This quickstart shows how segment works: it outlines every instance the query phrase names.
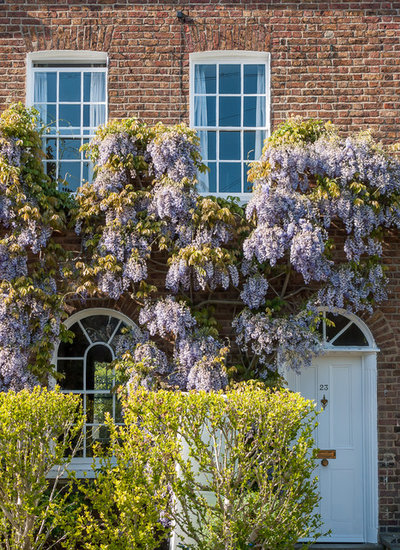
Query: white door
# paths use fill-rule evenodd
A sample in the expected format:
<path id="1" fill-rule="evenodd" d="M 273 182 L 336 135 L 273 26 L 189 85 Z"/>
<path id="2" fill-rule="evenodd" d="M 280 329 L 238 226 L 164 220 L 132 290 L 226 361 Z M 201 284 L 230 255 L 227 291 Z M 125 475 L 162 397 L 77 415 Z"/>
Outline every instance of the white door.
<path id="1" fill-rule="evenodd" d="M 300 375 L 287 371 L 286 376 L 289 388 L 300 393 L 305 397 L 316 401 L 318 410 L 323 409 L 318 419 L 319 425 L 316 431 L 316 445 L 320 450 L 335 451 L 337 458 L 327 458 L 328 464 L 323 467 L 321 457 L 317 461 L 318 466 L 316 472 L 319 479 L 319 488 L 321 496 L 320 511 L 324 525 L 324 531 L 331 530 L 331 535 L 320 539 L 321 541 L 340 542 L 364 542 L 364 485 L 362 448 L 363 438 L 362 409 L 362 394 L 361 357 L 345 357 L 325 356 L 315 359 L 311 367 L 303 370 Z"/>

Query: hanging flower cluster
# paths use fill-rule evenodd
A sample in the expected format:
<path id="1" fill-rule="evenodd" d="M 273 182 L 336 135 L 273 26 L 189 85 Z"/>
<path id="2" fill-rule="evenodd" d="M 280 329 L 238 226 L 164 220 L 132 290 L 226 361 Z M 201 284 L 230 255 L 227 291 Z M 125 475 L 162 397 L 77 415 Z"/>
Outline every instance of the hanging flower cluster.
<path id="1" fill-rule="evenodd" d="M 160 124 L 152 129 L 132 119 L 124 122 L 114 122 L 100 130 L 88 149 L 95 166 L 96 178 L 78 193 L 78 226 L 83 236 L 91 268 L 85 288 L 91 285 L 115 300 L 128 290 L 141 307 L 139 321 L 147 327 L 150 338 L 167 342 L 165 350 L 152 340 L 149 362 L 154 365 L 157 349 L 167 354 L 165 361 L 158 354 L 161 369 L 156 378 L 186 389 L 223 387 L 226 382 L 225 361 L 229 349 L 232 358 L 236 352 L 224 346 L 218 338 L 218 325 L 210 313 L 210 304 L 224 302 L 221 291 L 238 311 L 232 314 L 232 330 L 242 354 L 243 368 L 234 366 L 239 375 L 263 375 L 267 369 L 276 369 L 277 361 L 284 361 L 296 369 L 309 364 L 320 348 L 318 307 L 331 309 L 344 308 L 351 312 L 371 311 L 374 304 L 385 299 L 386 278 L 381 263 L 383 230 L 399 227 L 400 163 L 367 133 L 342 139 L 331 125 L 315 121 L 288 120 L 267 142 L 261 159 L 253 164 L 250 174 L 254 182 L 254 192 L 245 210 L 235 202 L 200 196 L 196 190 L 196 172 L 202 169 L 196 136 L 182 125 L 168 128 Z M 162 292 L 151 299 L 149 288 L 154 284 L 154 265 L 162 265 L 162 284 L 150 290 Z M 143 365 L 143 342 L 135 344 L 141 351 L 135 361 Z M 177 298 L 164 297 L 169 292 Z"/>
<path id="2" fill-rule="evenodd" d="M 36 120 L 34 112 L 26 109 L 21 105 L 15 105 L 3 113 L 0 119 L 0 221 L 1 227 L 0 250 L 0 391 L 11 389 L 17 390 L 35 385 L 50 369 L 50 359 L 52 348 L 60 335 L 61 313 L 61 300 L 57 290 L 56 278 L 60 273 L 55 263 L 57 248 L 51 241 L 52 232 L 63 227 L 63 216 L 60 211 L 61 197 L 50 180 L 44 173 L 41 158 L 41 141 L 36 129 Z"/>
<path id="3" fill-rule="evenodd" d="M 216 390 L 226 387 L 229 375 L 239 378 L 263 377 L 283 362 L 297 370 L 311 363 L 313 355 L 320 351 L 319 323 L 321 306 L 327 310 L 368 311 L 386 298 L 386 277 L 382 262 L 384 233 L 400 228 L 400 162 L 367 133 L 342 138 L 330 124 L 292 119 L 280 126 L 265 145 L 261 159 L 252 165 L 250 173 L 255 189 L 246 208 L 234 201 L 198 195 L 196 173 L 207 169 L 201 163 L 198 137 L 184 125 L 150 127 L 134 119 L 114 121 L 99 129 L 86 151 L 94 166 L 94 179 L 79 188 L 74 209 L 67 211 L 82 240 L 82 252 L 61 270 L 54 254 L 61 253 L 52 240 L 53 231 L 63 226 L 62 209 L 68 205 L 43 172 L 39 156 L 40 142 L 31 113 L 22 107 L 13 108 L 0 121 L 0 295 L 0 388 L 17 388 L 34 383 L 40 377 L 59 332 L 64 300 L 60 291 L 63 274 L 68 273 L 69 291 L 80 298 L 96 295 L 118 300 L 127 293 L 138 307 L 137 321 L 143 327 L 120 337 L 117 360 L 130 379 L 131 386 Z M 26 366 L 34 360 L 36 367 Z"/>

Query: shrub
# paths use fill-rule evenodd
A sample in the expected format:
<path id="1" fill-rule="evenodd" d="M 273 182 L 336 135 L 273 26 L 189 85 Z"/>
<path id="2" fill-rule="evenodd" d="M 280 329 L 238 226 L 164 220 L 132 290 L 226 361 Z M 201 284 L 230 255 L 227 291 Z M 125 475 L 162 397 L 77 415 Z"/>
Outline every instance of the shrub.
<path id="1" fill-rule="evenodd" d="M 161 541 L 167 537 L 170 530 L 170 523 L 165 515 L 169 499 L 167 484 L 167 472 L 174 470 L 173 454 L 169 450 L 170 445 L 162 433 L 155 436 L 148 433 L 139 426 L 135 412 L 128 410 L 125 418 L 126 426 L 116 426 L 109 417 L 107 423 L 110 430 L 110 444 L 105 452 L 100 446 L 94 447 L 94 460 L 93 465 L 94 479 L 86 479 L 76 480 L 75 507 L 75 514 L 65 518 L 63 527 L 67 534 L 67 539 L 62 543 L 64 548 L 71 550 L 78 548 L 85 550 L 126 550 L 131 548 L 137 550 L 152 550 L 159 548 Z"/>
<path id="2" fill-rule="evenodd" d="M 59 492 L 58 482 L 63 475 L 68 461 L 65 455 L 73 456 L 77 445 L 74 441 L 81 431 L 83 422 L 83 416 L 80 409 L 78 396 L 65 395 L 57 391 L 49 391 L 43 388 L 35 387 L 32 391 L 24 390 L 17 392 L 0 393 L 0 539 L 1 547 L 10 550 L 38 550 L 43 548 L 54 532 L 59 516 L 65 513 L 66 492 Z"/>
<path id="3" fill-rule="evenodd" d="M 312 432 L 316 425 L 315 404 L 287 390 L 272 391 L 255 384 L 236 386 L 225 394 L 200 392 L 184 394 L 161 391 L 157 393 L 138 391 L 130 395 L 126 411 L 126 420 L 129 425 L 140 423 L 142 431 L 153 440 L 154 448 L 160 446 L 175 456 L 177 470 L 166 469 L 165 473 L 173 491 L 175 504 L 170 512 L 185 540 L 184 547 L 202 550 L 235 550 L 253 547 L 265 550 L 287 550 L 303 537 L 311 538 L 319 536 L 320 516 L 314 510 L 318 502 L 317 481 L 312 475 L 315 466 L 312 449 L 314 444 Z"/>

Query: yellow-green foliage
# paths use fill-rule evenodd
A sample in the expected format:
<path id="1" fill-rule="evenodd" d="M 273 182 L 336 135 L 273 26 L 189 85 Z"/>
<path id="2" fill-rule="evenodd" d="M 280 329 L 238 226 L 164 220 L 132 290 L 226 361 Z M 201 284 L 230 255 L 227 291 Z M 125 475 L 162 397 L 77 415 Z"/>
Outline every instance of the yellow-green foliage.
<path id="1" fill-rule="evenodd" d="M 52 535 L 60 515 L 65 513 L 65 495 L 60 495 L 56 486 L 58 479 L 65 471 L 66 454 L 73 455 L 75 438 L 79 435 L 82 428 L 83 419 L 78 396 L 61 394 L 58 390 L 51 391 L 37 387 L 31 391 L 0 393 L 0 455 L 1 459 L 0 478 L 0 547 L 7 550 L 38 550 L 44 548 L 47 539 Z"/>
<path id="2" fill-rule="evenodd" d="M 138 391 L 129 396 L 125 416 L 129 431 L 138 424 L 165 457 L 174 456 L 178 469 L 165 468 L 165 474 L 176 497 L 176 507 L 171 506 L 170 513 L 187 540 L 182 547 L 204 550 L 235 550 L 253 547 L 265 550 L 289 550 L 302 537 L 312 538 L 318 535 L 321 523 L 315 508 L 319 499 L 313 472 L 315 466 L 313 451 L 314 443 L 312 434 L 316 424 L 315 404 L 287 390 L 273 391 L 255 383 L 241 384 L 225 394 L 199 392 L 183 393 Z M 135 461 L 136 455 L 132 453 L 131 461 Z"/>

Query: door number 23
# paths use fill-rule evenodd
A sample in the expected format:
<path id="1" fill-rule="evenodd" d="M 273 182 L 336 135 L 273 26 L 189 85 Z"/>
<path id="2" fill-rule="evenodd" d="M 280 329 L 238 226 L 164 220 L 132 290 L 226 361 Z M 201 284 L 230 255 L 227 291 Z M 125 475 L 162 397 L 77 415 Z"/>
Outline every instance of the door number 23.
<path id="1" fill-rule="evenodd" d="M 320 384 L 319 389 L 320 391 L 324 391 L 328 390 L 328 385 L 326 384 Z"/>

